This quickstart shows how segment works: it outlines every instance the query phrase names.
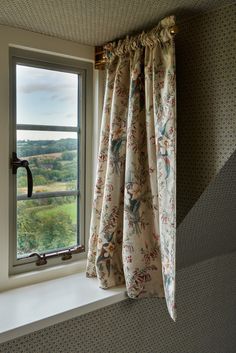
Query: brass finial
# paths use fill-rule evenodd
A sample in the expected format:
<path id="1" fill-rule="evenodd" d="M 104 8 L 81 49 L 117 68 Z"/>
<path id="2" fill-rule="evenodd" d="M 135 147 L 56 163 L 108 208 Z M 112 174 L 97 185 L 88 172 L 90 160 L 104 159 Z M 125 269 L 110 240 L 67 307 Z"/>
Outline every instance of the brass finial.
<path id="1" fill-rule="evenodd" d="M 170 30 L 171 35 L 176 35 L 179 31 L 178 27 L 176 26 L 178 25 L 175 25 L 171 27 Z"/>

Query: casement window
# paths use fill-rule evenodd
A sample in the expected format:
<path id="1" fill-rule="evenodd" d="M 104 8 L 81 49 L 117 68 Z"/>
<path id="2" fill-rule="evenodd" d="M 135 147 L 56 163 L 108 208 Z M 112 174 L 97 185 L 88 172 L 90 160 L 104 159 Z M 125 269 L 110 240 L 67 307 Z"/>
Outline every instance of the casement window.
<path id="1" fill-rule="evenodd" d="M 80 61 L 14 48 L 10 48 L 10 55 L 10 225 L 10 274 L 46 268 L 53 265 L 69 263 L 85 256 L 85 240 L 86 197 L 86 178 L 88 173 L 86 159 L 86 147 L 91 141 L 87 141 L 86 121 L 88 114 L 88 107 L 92 106 L 91 98 L 92 76 L 92 64 Z"/>

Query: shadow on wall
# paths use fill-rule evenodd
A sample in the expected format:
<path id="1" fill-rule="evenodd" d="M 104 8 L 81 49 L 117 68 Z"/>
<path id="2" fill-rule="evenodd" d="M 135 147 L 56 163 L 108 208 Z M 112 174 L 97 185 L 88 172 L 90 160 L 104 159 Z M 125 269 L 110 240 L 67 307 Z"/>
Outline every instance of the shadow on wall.
<path id="1" fill-rule="evenodd" d="M 235 85 L 234 78 L 236 73 L 235 50 L 235 45 L 232 32 L 236 25 L 234 15 L 236 6 L 235 4 L 221 11 L 221 9 L 178 25 L 180 31 L 176 37 L 177 90 L 177 125 L 178 133 L 177 156 L 177 224 L 179 225 L 194 205 L 210 182 L 218 173 L 235 149 L 235 117 L 236 113 L 235 98 Z"/>
<path id="2" fill-rule="evenodd" d="M 213 257 L 222 255 L 236 251 L 236 239 L 235 235 L 236 221 L 236 150 L 216 177 L 206 189 L 177 229 L 177 269 L 184 268 L 208 259 Z"/>

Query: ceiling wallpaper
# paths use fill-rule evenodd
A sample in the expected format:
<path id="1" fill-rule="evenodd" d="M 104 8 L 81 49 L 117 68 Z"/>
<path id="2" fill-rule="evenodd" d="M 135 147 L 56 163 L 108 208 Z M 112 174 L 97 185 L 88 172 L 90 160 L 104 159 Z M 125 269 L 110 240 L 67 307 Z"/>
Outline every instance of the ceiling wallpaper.
<path id="1" fill-rule="evenodd" d="M 112 40 L 123 37 L 127 34 L 136 33 L 144 29 L 148 29 L 157 24 L 159 20 L 168 15 L 176 15 L 177 21 L 183 21 L 189 18 L 214 9 L 218 7 L 226 6 L 235 1 L 231 0 L 128 0 L 34 0 L 0 0 L 0 24 L 12 26 L 40 33 L 89 45 L 100 45 Z"/>

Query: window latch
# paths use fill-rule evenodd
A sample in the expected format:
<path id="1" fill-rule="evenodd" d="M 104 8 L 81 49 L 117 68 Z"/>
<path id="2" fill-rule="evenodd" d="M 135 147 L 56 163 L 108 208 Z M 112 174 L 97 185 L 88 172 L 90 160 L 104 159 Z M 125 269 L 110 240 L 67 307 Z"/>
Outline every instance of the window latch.
<path id="1" fill-rule="evenodd" d="M 47 264 L 46 254 L 45 256 L 45 254 L 41 255 L 35 252 L 35 253 L 30 254 L 29 257 L 33 257 L 36 256 L 37 258 L 36 265 L 39 266 Z"/>
<path id="2" fill-rule="evenodd" d="M 57 257 L 61 257 L 61 260 L 65 261 L 71 259 L 73 254 L 76 254 L 81 253 L 85 251 L 85 249 L 84 245 L 79 245 L 72 248 L 67 249 L 50 253 L 40 254 L 36 252 L 32 253 L 28 256 L 29 258 L 33 257 L 37 257 L 36 264 L 37 266 L 46 265 L 48 259 Z"/>
<path id="3" fill-rule="evenodd" d="M 12 174 L 17 174 L 17 170 L 19 167 L 23 167 L 26 169 L 27 173 L 27 180 L 28 188 L 27 196 L 30 197 L 32 196 L 33 188 L 33 179 L 31 171 L 29 167 L 29 162 L 26 160 L 20 160 L 17 156 L 16 152 L 13 152 L 12 155 L 11 163 L 12 169 Z"/>

